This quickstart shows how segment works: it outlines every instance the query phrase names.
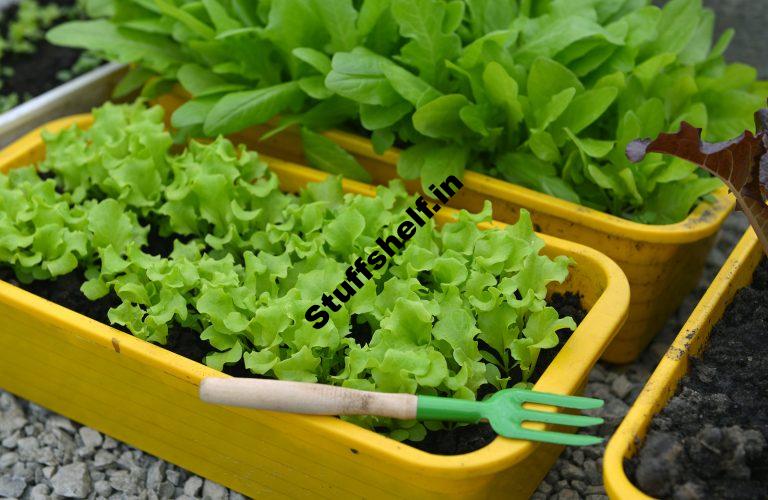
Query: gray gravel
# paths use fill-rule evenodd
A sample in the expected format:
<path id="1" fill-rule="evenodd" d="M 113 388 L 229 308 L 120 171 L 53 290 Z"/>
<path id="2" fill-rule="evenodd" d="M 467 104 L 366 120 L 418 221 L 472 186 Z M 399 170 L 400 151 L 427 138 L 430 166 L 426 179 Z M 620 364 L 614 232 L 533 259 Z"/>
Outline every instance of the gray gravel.
<path id="1" fill-rule="evenodd" d="M 79 425 L 32 403 L 17 398 L 6 392 L 0 391 L 0 498 L 42 499 L 83 498 L 130 499 L 204 498 L 210 500 L 240 500 L 244 497 L 215 483 L 193 475 L 182 469 L 141 452 L 87 427 Z"/>

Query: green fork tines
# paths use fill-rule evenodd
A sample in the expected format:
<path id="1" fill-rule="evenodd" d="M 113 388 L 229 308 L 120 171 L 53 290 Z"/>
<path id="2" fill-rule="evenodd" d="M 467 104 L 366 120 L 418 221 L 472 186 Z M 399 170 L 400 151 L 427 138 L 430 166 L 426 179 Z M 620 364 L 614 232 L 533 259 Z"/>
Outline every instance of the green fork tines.
<path id="1" fill-rule="evenodd" d="M 466 422 L 488 421 L 496 433 L 507 438 L 519 439 L 574 446 L 586 446 L 602 442 L 602 438 L 594 436 L 551 431 L 540 431 L 522 427 L 523 422 L 536 422 L 574 427 L 584 427 L 602 424 L 603 418 L 550 411 L 534 410 L 523 407 L 524 403 L 534 403 L 569 409 L 584 410 L 602 407 L 604 403 L 601 399 L 553 394 L 521 389 L 506 389 L 497 392 L 485 401 L 470 401 L 457 399 L 427 396 L 418 396 L 417 415 L 418 420 L 436 420 Z"/>

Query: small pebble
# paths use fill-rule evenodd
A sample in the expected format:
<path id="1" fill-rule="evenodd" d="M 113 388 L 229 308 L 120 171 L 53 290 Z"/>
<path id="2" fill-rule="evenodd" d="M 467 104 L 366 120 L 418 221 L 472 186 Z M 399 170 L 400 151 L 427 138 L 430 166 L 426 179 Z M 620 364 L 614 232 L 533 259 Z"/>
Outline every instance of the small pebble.
<path id="1" fill-rule="evenodd" d="M 29 500 L 46 500 L 50 498 L 50 488 L 45 484 L 37 484 L 29 491 Z"/>
<path id="2" fill-rule="evenodd" d="M 56 468 L 52 466 L 47 466 L 42 469 L 43 475 L 45 478 L 50 480 L 54 474 L 56 470 Z"/>
<path id="3" fill-rule="evenodd" d="M 582 468 L 572 463 L 566 463 L 561 469 L 560 473 L 565 479 L 572 480 L 580 480 L 585 479 L 585 474 Z"/>
<path id="4" fill-rule="evenodd" d="M 605 375 L 606 371 L 602 364 L 597 363 L 593 369 L 590 373 L 589 379 L 590 383 L 599 382 L 605 382 Z"/>
<path id="5" fill-rule="evenodd" d="M 603 383 L 589 384 L 585 390 L 586 396 L 604 400 L 605 401 L 609 401 L 613 399 L 613 395 L 610 389 L 609 385 Z"/>
<path id="6" fill-rule="evenodd" d="M 94 485 L 94 490 L 96 494 L 103 497 L 107 497 L 112 494 L 113 489 L 109 481 L 105 480 L 98 480 Z"/>
<path id="7" fill-rule="evenodd" d="M 20 497 L 26 488 L 27 484 L 23 478 L 13 475 L 5 475 L 0 478 L 0 498 L 16 498 Z"/>
<path id="8" fill-rule="evenodd" d="M 11 475 L 22 478 L 27 482 L 31 482 L 34 481 L 34 468 L 33 464 L 28 465 L 22 462 L 18 462 L 11 468 Z"/>
<path id="9" fill-rule="evenodd" d="M 34 473 L 34 484 L 44 484 L 42 483 L 48 484 L 47 478 L 45 477 L 43 472 L 43 468 L 39 467 L 36 467 Z"/>
<path id="10" fill-rule="evenodd" d="M 7 469 L 11 467 L 18 462 L 19 458 L 18 453 L 12 452 L 8 452 L 0 456 L 0 470 Z"/>
<path id="11" fill-rule="evenodd" d="M 52 477 L 51 482 L 55 494 L 70 498 L 86 498 L 91 491 L 92 487 L 91 480 L 85 463 L 73 463 L 61 467 L 56 474 Z"/>
<path id="12" fill-rule="evenodd" d="M 192 476 L 185 482 L 184 487 L 184 494 L 194 497 L 198 495 L 203 485 L 203 480 L 196 476 Z"/>
<path id="13" fill-rule="evenodd" d="M 170 498 L 174 497 L 175 493 L 175 489 L 174 485 L 167 481 L 164 481 L 158 486 L 157 491 L 158 496 L 163 499 Z"/>
<path id="14" fill-rule="evenodd" d="M 555 484 L 560 478 L 559 472 L 557 470 L 553 469 L 549 471 L 549 472 L 545 478 L 545 481 L 550 484 Z"/>
<path id="15" fill-rule="evenodd" d="M 115 456 L 108 451 L 103 450 L 99 450 L 95 455 L 93 461 L 93 465 L 97 468 L 103 468 L 114 463 L 115 461 Z"/>
<path id="16" fill-rule="evenodd" d="M 37 455 L 37 462 L 41 464 L 48 465 L 56 465 L 60 462 L 54 449 L 50 446 L 46 446 L 38 450 Z"/>
<path id="17" fill-rule="evenodd" d="M 65 418 L 60 416 L 54 415 L 49 418 L 46 422 L 46 426 L 52 429 L 60 429 L 65 431 L 71 434 L 75 434 L 76 431 L 74 426 L 71 421 Z"/>
<path id="18" fill-rule="evenodd" d="M 102 448 L 106 450 L 109 450 L 114 449 L 118 447 L 118 443 L 115 440 L 108 436 L 105 436 L 103 441 Z"/>
<path id="19" fill-rule="evenodd" d="M 15 449 L 19 438 L 20 438 L 20 433 L 17 431 L 6 437 L 0 442 L 0 446 L 9 449 Z"/>
<path id="20" fill-rule="evenodd" d="M 19 439 L 17 443 L 17 450 L 20 460 L 27 461 L 32 461 L 36 460 L 39 447 L 39 443 L 36 437 L 30 437 L 32 436 Z"/>
<path id="21" fill-rule="evenodd" d="M 634 386 L 634 384 L 628 380 L 626 376 L 622 374 L 614 379 L 611 385 L 611 392 L 619 398 L 623 400 L 627 397 Z"/>
<path id="22" fill-rule="evenodd" d="M 136 476 L 128 471 L 124 470 L 119 470 L 117 471 L 110 471 L 109 476 L 109 483 L 114 489 L 127 495 L 132 495 L 137 494 L 139 490 L 138 483 Z"/>
<path id="23" fill-rule="evenodd" d="M 147 471 L 146 484 L 147 488 L 154 489 L 159 486 L 165 477 L 166 463 L 160 460 L 155 460 L 149 467 Z"/>
<path id="24" fill-rule="evenodd" d="M 571 489 L 564 489 L 559 491 L 556 497 L 559 500 L 580 500 L 580 496 L 578 492 Z"/>
<path id="25" fill-rule="evenodd" d="M 228 492 L 226 488 L 214 482 L 206 479 L 203 488 L 203 500 L 228 500 Z"/>
<path id="26" fill-rule="evenodd" d="M 602 476 L 601 472 L 597 467 L 596 463 L 592 460 L 586 460 L 583 464 L 583 468 L 584 472 L 587 482 L 591 485 L 598 485 L 602 484 Z"/>
<path id="27" fill-rule="evenodd" d="M 578 480 L 574 480 L 570 482 L 571 487 L 579 493 L 583 495 L 586 492 L 587 484 L 582 481 Z"/>
<path id="28" fill-rule="evenodd" d="M 102 445 L 103 441 L 102 435 L 97 431 L 88 427 L 81 427 L 78 432 L 85 446 L 91 448 L 96 448 Z"/>
<path id="29" fill-rule="evenodd" d="M 169 468 L 166 472 L 166 478 L 171 484 L 175 486 L 179 486 L 181 482 L 181 480 L 180 473 L 176 470 L 171 469 Z"/>
<path id="30" fill-rule="evenodd" d="M 594 460 L 601 457 L 603 453 L 601 446 L 589 446 L 581 449 L 586 457 Z"/>

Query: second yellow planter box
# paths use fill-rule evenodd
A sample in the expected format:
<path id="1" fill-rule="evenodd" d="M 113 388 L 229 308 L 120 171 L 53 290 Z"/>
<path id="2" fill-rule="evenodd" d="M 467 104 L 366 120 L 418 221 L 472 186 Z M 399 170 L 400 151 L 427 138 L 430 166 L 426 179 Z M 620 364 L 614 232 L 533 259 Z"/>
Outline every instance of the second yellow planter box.
<path id="1" fill-rule="evenodd" d="M 734 207 L 735 201 L 724 187 L 715 193 L 713 202 L 700 204 L 685 220 L 677 224 L 656 226 L 633 222 L 468 170 L 463 177 L 464 187 L 451 201 L 450 206 L 479 212 L 485 200 L 493 202 L 494 219 L 507 223 L 516 222 L 520 207 L 529 210 L 539 231 L 590 246 L 603 253 L 618 263 L 628 278 L 631 289 L 630 312 L 626 324 L 603 355 L 604 360 L 614 363 L 628 363 L 637 358 L 697 283 L 709 251 L 724 220 Z M 371 175 L 375 184 L 385 184 L 397 176 L 396 168 L 399 152 L 393 149 L 380 156 L 375 153 L 369 140 L 342 131 L 328 131 L 325 135 L 356 157 Z M 266 127 L 255 127 L 231 137 L 270 155 L 294 162 L 306 164 L 296 130 L 289 129 L 264 141 L 258 141 Z M 186 101 L 182 90 L 158 98 L 158 103 L 171 112 Z M 419 190 L 419 181 L 406 183 L 411 191 Z"/>
<path id="2" fill-rule="evenodd" d="M 474 452 L 455 456 L 432 455 L 336 418 L 294 415 L 208 405 L 197 398 L 198 386 L 203 377 L 225 375 L 0 281 L 0 387 L 12 392 L 180 466 L 255 498 L 487 498 L 491 497 L 528 498 L 555 461 L 563 447 L 501 438 Z M 567 255 L 576 262 L 567 281 L 550 291 L 579 292 L 588 314 L 535 385 L 537 390 L 566 394 L 577 394 L 586 382 L 590 371 L 626 318 L 629 290 L 626 279 L 616 264 L 593 249 L 543 234 L 546 255 Z M 31 134 L 0 153 L 0 171 L 40 161 L 46 153 L 38 132 Z M 279 175 L 282 190 L 289 192 L 326 177 L 326 173 L 268 158 L 268 165 Z M 75 124 L 86 128 L 92 121 L 88 115 L 51 122 L 46 128 L 56 130 Z M 345 180 L 345 192 L 375 196 L 375 187 Z M 448 221 L 451 210 L 441 210 L 438 223 Z"/>
<path id="3" fill-rule="evenodd" d="M 654 417 L 676 392 L 677 384 L 688 372 L 690 358 L 698 355 L 705 345 L 714 326 L 720 319 L 738 291 L 752 281 L 753 273 L 763 256 L 763 251 L 752 229 L 749 229 L 727 260 L 669 349 L 608 444 L 604 459 L 604 480 L 607 492 L 611 498 L 625 500 L 646 500 L 650 498 L 638 489 L 627 476 L 624 469 L 624 461 L 634 456 Z"/>

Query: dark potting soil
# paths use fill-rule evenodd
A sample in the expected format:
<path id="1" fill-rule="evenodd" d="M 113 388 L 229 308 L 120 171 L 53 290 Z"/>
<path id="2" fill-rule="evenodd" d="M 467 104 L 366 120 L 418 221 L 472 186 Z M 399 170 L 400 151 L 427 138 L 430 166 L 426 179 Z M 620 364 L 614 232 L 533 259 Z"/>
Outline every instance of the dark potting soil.
<path id="1" fill-rule="evenodd" d="M 110 324 L 107 315 L 109 308 L 119 305 L 119 300 L 113 293 L 97 301 L 88 300 L 80 291 L 80 287 L 86 278 L 79 271 L 47 281 L 38 281 L 27 284 L 19 283 L 10 267 L 0 265 L 0 279 L 88 317 L 106 324 Z M 482 448 L 494 440 L 496 435 L 487 423 L 457 427 L 453 429 L 428 432 L 426 438 L 420 442 L 407 442 L 409 445 L 428 452 L 443 455 L 454 455 L 466 453 Z M 173 327 L 169 330 L 168 341 L 164 348 L 194 361 L 200 362 L 212 350 L 209 344 L 190 332 L 178 327 Z M 580 295 L 571 293 L 553 295 L 549 303 L 563 316 L 572 316 L 578 325 L 587 313 L 581 306 Z M 558 332 L 560 342 L 557 347 L 542 351 L 530 381 L 535 383 L 573 332 L 562 330 Z M 150 253 L 168 254 L 169 250 L 168 241 L 150 232 Z M 227 374 L 237 377 L 256 377 L 245 368 L 242 361 L 235 365 L 227 366 L 224 370 Z M 370 339 L 370 333 L 366 331 L 364 326 L 355 328 L 353 334 L 358 342 L 366 342 L 365 335 Z M 522 379 L 518 368 L 507 374 L 511 379 L 511 385 Z M 489 394 L 495 390 L 490 386 L 482 386 L 479 391 L 479 398 Z M 118 325 L 112 325 L 117 329 L 130 333 Z"/>
<path id="2" fill-rule="evenodd" d="M 2 67 L 11 69 L 14 74 L 3 78 L 0 94 L 7 95 L 14 93 L 18 94 L 22 102 L 25 97 L 35 97 L 62 84 L 56 76 L 59 71 L 70 69 L 80 57 L 82 50 L 56 46 L 43 39 L 32 43 L 36 50 L 32 53 L 5 53 L 2 58 Z M 18 7 L 14 5 L 2 11 L 2 16 L 0 20 L 0 33 L 5 34 L 9 23 L 15 19 Z M 53 3 L 57 4 L 63 7 L 73 5 L 75 0 L 37 1 L 42 6 Z M 55 25 L 67 20 L 63 18 L 53 24 Z"/>
<path id="3" fill-rule="evenodd" d="M 689 373 L 681 380 L 676 394 L 654 419 L 644 445 L 634 459 L 624 462 L 627 473 L 643 491 L 655 497 L 681 499 L 764 499 L 768 498 L 768 390 L 768 264 L 764 259 L 754 273 L 752 285 L 740 290 L 720 321 L 714 326 L 709 341 L 700 358 L 691 360 Z"/>

